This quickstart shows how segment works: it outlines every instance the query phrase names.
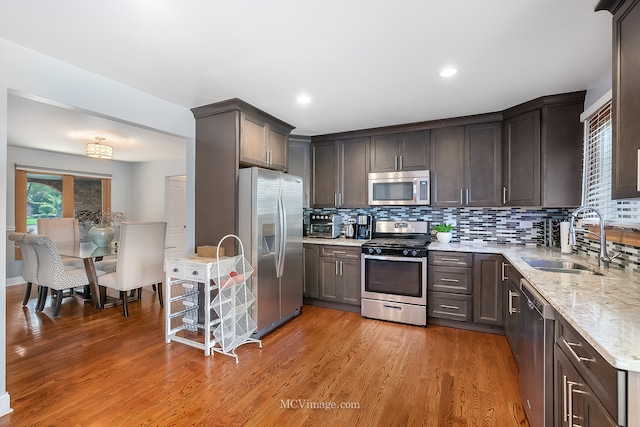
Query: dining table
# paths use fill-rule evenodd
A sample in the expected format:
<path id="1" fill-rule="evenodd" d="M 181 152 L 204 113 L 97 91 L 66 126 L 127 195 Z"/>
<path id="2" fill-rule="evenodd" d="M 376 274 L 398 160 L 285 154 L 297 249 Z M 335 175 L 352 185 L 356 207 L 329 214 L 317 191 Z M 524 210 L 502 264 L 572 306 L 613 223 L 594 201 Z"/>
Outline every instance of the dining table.
<path id="1" fill-rule="evenodd" d="M 103 246 L 99 247 L 92 242 L 82 242 L 78 244 L 61 244 L 57 245 L 58 251 L 62 257 L 75 258 L 83 261 L 88 280 L 88 288 L 94 308 L 102 310 L 104 305 L 101 299 L 98 279 L 95 266 L 95 261 L 100 261 L 104 259 L 113 258 L 117 257 L 117 243 L 112 243 L 107 246 Z"/>

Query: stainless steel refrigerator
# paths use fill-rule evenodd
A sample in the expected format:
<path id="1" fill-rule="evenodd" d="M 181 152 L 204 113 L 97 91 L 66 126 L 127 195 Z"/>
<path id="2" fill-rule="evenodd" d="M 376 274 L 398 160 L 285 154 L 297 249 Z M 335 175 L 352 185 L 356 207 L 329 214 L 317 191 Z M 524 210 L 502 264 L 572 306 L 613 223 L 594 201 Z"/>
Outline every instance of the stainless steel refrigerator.
<path id="1" fill-rule="evenodd" d="M 253 336 L 259 338 L 293 317 L 298 315 L 303 302 L 303 248 L 302 239 L 303 217 L 303 189 L 302 178 L 284 173 L 254 167 L 239 170 L 239 198 L 238 235 L 244 247 L 245 256 L 255 271 L 248 283 L 256 299 L 252 306 L 252 316 L 257 325 L 257 329 Z"/>

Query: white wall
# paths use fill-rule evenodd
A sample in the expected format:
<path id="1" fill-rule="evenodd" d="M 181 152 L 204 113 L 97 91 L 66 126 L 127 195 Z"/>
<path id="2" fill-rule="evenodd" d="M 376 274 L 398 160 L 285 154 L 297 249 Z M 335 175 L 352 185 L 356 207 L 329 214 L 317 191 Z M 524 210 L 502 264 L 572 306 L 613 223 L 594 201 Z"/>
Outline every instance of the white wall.
<path id="1" fill-rule="evenodd" d="M 188 217 L 187 228 L 188 238 L 193 242 L 194 210 L 194 181 L 195 121 L 189 109 L 170 103 L 129 87 L 54 59 L 0 38 L 0 122 L 0 164 L 5 169 L 0 172 L 0 225 L 7 227 L 7 165 L 7 93 L 12 91 L 36 96 L 79 108 L 118 120 L 142 125 L 154 129 L 184 137 L 187 141 L 187 183 L 188 187 L 187 200 Z M 0 416 L 11 411 L 9 391 L 6 390 L 6 328 L 0 328 Z M 6 245 L 0 245 L 0 319 L 6 319 L 6 263 L 7 249 Z"/>
<path id="2" fill-rule="evenodd" d="M 165 199 L 165 177 L 182 175 L 186 175 L 186 161 L 177 160 L 173 160 L 137 163 L 133 164 L 131 171 L 131 182 L 130 195 L 134 198 L 130 202 L 130 219 L 138 221 L 164 221 Z"/>

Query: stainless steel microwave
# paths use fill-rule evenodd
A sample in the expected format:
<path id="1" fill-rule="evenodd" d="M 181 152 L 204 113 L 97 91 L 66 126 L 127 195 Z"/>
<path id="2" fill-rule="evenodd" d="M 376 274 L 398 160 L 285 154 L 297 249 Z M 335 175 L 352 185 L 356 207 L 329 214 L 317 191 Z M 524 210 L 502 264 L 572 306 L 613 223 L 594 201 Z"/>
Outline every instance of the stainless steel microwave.
<path id="1" fill-rule="evenodd" d="M 408 171 L 390 172 L 368 173 L 368 181 L 369 205 L 430 205 L 430 174 L 429 170 L 422 170 L 420 171 Z"/>

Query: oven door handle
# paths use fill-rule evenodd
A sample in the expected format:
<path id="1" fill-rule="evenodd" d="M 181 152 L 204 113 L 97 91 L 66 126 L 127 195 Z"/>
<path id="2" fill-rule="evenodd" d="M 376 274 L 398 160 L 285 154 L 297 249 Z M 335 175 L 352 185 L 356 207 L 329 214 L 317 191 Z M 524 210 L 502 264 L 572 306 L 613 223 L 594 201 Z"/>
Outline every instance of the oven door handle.
<path id="1" fill-rule="evenodd" d="M 413 262 L 420 263 L 423 261 L 423 257 L 404 257 L 394 256 L 378 255 L 374 255 L 364 254 L 364 259 L 370 259 L 388 261 Z"/>

